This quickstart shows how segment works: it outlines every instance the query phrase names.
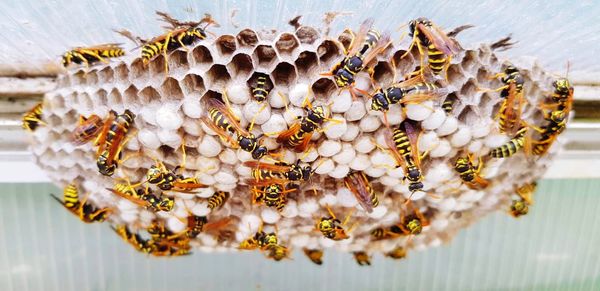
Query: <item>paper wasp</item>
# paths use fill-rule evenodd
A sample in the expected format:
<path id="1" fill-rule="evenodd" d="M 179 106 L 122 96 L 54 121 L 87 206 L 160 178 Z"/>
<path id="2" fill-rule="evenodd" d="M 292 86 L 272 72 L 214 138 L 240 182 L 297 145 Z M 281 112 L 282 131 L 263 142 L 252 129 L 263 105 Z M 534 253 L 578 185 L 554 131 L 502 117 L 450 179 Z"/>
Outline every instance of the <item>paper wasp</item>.
<path id="1" fill-rule="evenodd" d="M 189 240 L 179 240 L 181 239 L 170 240 L 166 237 L 169 232 L 160 225 L 152 224 L 148 231 L 152 238 L 150 239 L 145 239 L 138 233 L 133 233 L 126 227 L 128 226 L 120 225 L 115 227 L 111 227 L 121 238 L 131 245 L 137 250 L 143 253 L 159 257 L 168 256 L 176 256 L 189 255 L 191 247 L 189 245 Z"/>
<path id="2" fill-rule="evenodd" d="M 250 87 L 253 98 L 259 102 L 263 102 L 266 99 L 270 92 L 273 88 L 273 84 L 271 80 L 267 74 L 261 73 L 257 73 L 256 77 L 253 81 Z"/>
<path id="3" fill-rule="evenodd" d="M 519 130 L 513 138 L 503 145 L 499 147 L 495 148 L 490 151 L 490 156 L 496 158 L 505 158 L 509 157 L 513 155 L 526 145 L 526 140 L 527 136 L 526 136 L 529 127 L 523 125 Z"/>
<path id="4" fill-rule="evenodd" d="M 377 31 L 371 28 L 375 19 L 369 18 L 362 23 L 356 36 L 348 28 L 347 30 L 352 36 L 352 40 L 345 54 L 344 59 L 333 67 L 330 72 L 322 73 L 323 76 L 332 76 L 336 84 L 339 88 L 344 88 L 349 87 L 351 94 L 355 96 L 353 85 L 355 81 L 355 75 L 364 69 L 370 63 L 374 60 L 376 56 L 383 52 L 391 42 L 388 33 L 383 36 Z"/>
<path id="5" fill-rule="evenodd" d="M 366 251 L 357 251 L 352 253 L 358 265 L 362 266 L 367 265 L 371 266 L 371 258 Z"/>
<path id="6" fill-rule="evenodd" d="M 386 129 L 384 132 L 384 137 L 387 145 L 398 166 L 402 167 L 405 174 L 404 180 L 409 180 L 409 190 L 412 194 L 417 191 L 422 191 L 424 186 L 422 182 L 424 178 L 421 168 L 421 159 L 427 155 L 427 151 L 423 154 L 420 153 L 418 146 L 419 133 L 411 121 L 405 120 L 400 126 L 392 131 L 386 121 Z"/>
<path id="7" fill-rule="evenodd" d="M 216 191 L 212 196 L 208 198 L 208 208 L 214 211 L 215 210 L 222 207 L 229 198 L 231 193 L 222 191 Z"/>
<path id="8" fill-rule="evenodd" d="M 70 184 L 64 188 L 63 193 L 63 200 L 59 199 L 58 197 L 53 194 L 50 194 L 53 199 L 54 199 L 63 206 L 70 212 L 77 217 L 82 221 L 86 223 L 103 222 L 112 211 L 108 208 L 104 208 L 100 209 L 96 208 L 87 202 L 87 194 L 81 201 L 79 198 L 79 192 L 76 185 Z"/>
<path id="9" fill-rule="evenodd" d="M 299 165 L 302 160 L 298 159 L 295 164 L 290 164 L 283 162 L 277 162 L 274 164 L 265 163 L 256 161 L 247 161 L 242 164 L 253 169 L 251 173 L 252 178 L 256 181 L 275 180 L 281 181 L 282 180 L 286 180 L 294 182 L 301 181 L 308 181 L 314 172 L 314 169 L 309 165 L 303 167 Z M 250 185 L 253 182 L 249 181 Z"/>
<path id="10" fill-rule="evenodd" d="M 483 166 L 483 161 L 481 157 L 478 158 L 477 166 L 474 165 L 473 154 L 469 154 L 465 157 L 459 157 L 456 161 L 454 167 L 455 170 L 459 175 L 463 183 L 464 183 L 471 189 L 478 190 L 485 189 L 489 185 L 489 181 L 484 178 L 480 176 L 480 172 Z"/>
<path id="11" fill-rule="evenodd" d="M 125 55 L 124 51 L 119 43 L 109 43 L 90 47 L 80 47 L 74 48 L 63 55 L 62 59 L 62 63 L 65 68 L 69 66 L 72 62 L 78 64 L 84 63 L 87 68 L 92 64 L 99 61 L 106 64 L 109 62 L 105 59 L 119 57 Z"/>
<path id="12" fill-rule="evenodd" d="M 396 247 L 396 248 L 389 252 L 385 253 L 385 256 L 396 260 L 405 258 L 407 254 L 407 250 L 403 247 L 401 246 Z"/>
<path id="13" fill-rule="evenodd" d="M 306 151 L 310 143 L 311 137 L 316 130 L 322 131 L 321 126 L 326 120 L 335 121 L 329 118 L 330 113 L 329 110 L 325 110 L 325 106 L 317 106 L 313 107 L 307 96 L 304 100 L 302 106 L 306 111 L 306 116 L 298 117 L 299 121 L 295 122 L 290 128 L 280 133 L 277 137 L 277 142 L 292 149 L 298 153 Z"/>
<path id="14" fill-rule="evenodd" d="M 424 48 L 427 48 L 428 62 L 428 67 L 434 75 L 438 75 L 443 71 L 445 75 L 449 65 L 453 56 L 459 52 L 460 47 L 456 41 L 450 38 L 436 25 L 426 18 L 420 17 L 409 22 L 409 35 L 412 39 L 411 44 L 406 53 L 400 58 L 402 58 L 409 54 L 413 47 L 416 45 L 420 54 L 421 64 L 421 68 L 424 68 L 423 59 L 425 55 Z M 447 75 L 444 79 L 447 80 Z"/>
<path id="15" fill-rule="evenodd" d="M 327 210 L 330 216 L 326 217 L 322 217 L 317 221 L 316 228 L 319 231 L 327 238 L 336 241 L 348 239 L 349 237 L 344 227 L 347 224 L 350 217 L 351 213 L 347 215 L 343 222 L 337 219 L 335 215 L 327 205 Z"/>
<path id="16" fill-rule="evenodd" d="M 286 247 L 279 244 L 279 240 L 275 232 L 267 233 L 262 230 L 262 223 L 257 232 L 251 237 L 246 239 L 240 243 L 238 249 L 245 250 L 252 250 L 259 249 L 260 251 L 267 252 L 267 257 L 278 261 L 288 256 L 289 251 Z"/>
<path id="17" fill-rule="evenodd" d="M 100 173 L 107 176 L 112 176 L 118 165 L 122 150 L 128 139 L 126 137 L 133 123 L 135 116 L 132 112 L 126 109 L 124 113 L 118 116 L 114 111 L 110 111 L 111 116 L 105 122 L 104 127 L 97 138 L 98 150 L 97 165 Z"/>
<path id="18" fill-rule="evenodd" d="M 306 256 L 314 263 L 318 265 L 322 265 L 323 263 L 323 250 L 317 249 L 311 249 L 303 248 L 303 251 Z"/>
<path id="19" fill-rule="evenodd" d="M 379 206 L 379 201 L 366 175 L 362 172 L 352 172 L 344 178 L 344 182 L 346 187 L 352 192 L 363 209 L 369 213 L 373 212 L 373 208 Z"/>
<path id="20" fill-rule="evenodd" d="M 227 143 L 234 148 L 240 148 L 245 151 L 251 153 L 253 158 L 258 160 L 268 153 L 268 149 L 260 143 L 262 136 L 257 137 L 249 131 L 252 131 L 253 124 L 250 125 L 249 130 L 244 129 L 239 125 L 238 120 L 239 120 L 228 107 L 219 100 L 215 98 L 210 98 L 205 102 L 208 109 L 208 114 L 201 117 L 201 120 L 210 128 L 217 133 L 223 142 Z M 225 101 L 227 99 L 226 94 L 224 94 Z"/>
<path id="21" fill-rule="evenodd" d="M 424 227 L 428 226 L 429 222 L 427 218 L 416 208 L 412 204 L 408 199 L 406 204 L 407 204 L 411 207 L 412 211 L 409 215 L 405 215 L 403 209 L 400 216 L 400 221 L 396 224 L 390 227 L 382 228 L 377 228 L 370 232 L 373 239 L 378 240 L 388 239 L 406 235 L 417 235 L 421 233 Z"/>
<path id="22" fill-rule="evenodd" d="M 501 81 L 504 85 L 491 91 L 500 91 L 500 95 L 503 99 L 498 113 L 499 127 L 501 133 L 505 132 L 511 135 L 515 134 L 521 127 L 523 123 L 521 116 L 523 108 L 526 102 L 523 89 L 524 83 L 524 78 L 517 68 L 511 64 L 508 64 L 504 71 L 493 76 L 492 78 L 496 78 L 500 77 Z M 479 90 L 482 91 L 490 91 L 487 89 Z"/>
<path id="23" fill-rule="evenodd" d="M 183 22 L 175 19 L 165 12 L 156 11 L 160 21 L 167 23 L 165 27 L 168 31 L 165 33 L 148 40 L 133 36 L 132 33 L 126 30 L 116 31 L 118 33 L 128 38 L 137 44 L 141 46 L 141 57 L 143 65 L 146 66 L 152 59 L 161 54 L 165 57 L 165 73 L 168 73 L 168 68 L 167 55 L 168 53 L 180 48 L 188 49 L 187 46 L 191 45 L 197 41 L 206 39 L 208 31 L 205 29 L 212 24 L 218 27 L 218 23 L 208 14 L 199 21 L 193 21 Z M 198 26 L 204 23 L 207 24 L 201 28 Z"/>
<path id="24" fill-rule="evenodd" d="M 268 207 L 275 207 L 280 213 L 285 208 L 287 201 L 287 194 L 291 192 L 297 191 L 297 187 L 293 184 L 282 181 L 277 182 L 268 180 L 266 181 L 259 181 L 254 184 L 251 190 L 253 197 L 253 203 L 264 203 Z"/>
<path id="25" fill-rule="evenodd" d="M 529 206 L 533 204 L 533 194 L 535 193 L 537 186 L 537 182 L 533 182 L 524 185 L 516 189 L 516 193 L 519 197 L 519 199 L 513 199 L 510 208 L 510 214 L 515 217 L 519 217 L 527 214 L 529 210 Z"/>
<path id="26" fill-rule="evenodd" d="M 97 115 L 93 114 L 86 118 L 81 115 L 79 119 L 78 125 L 71 134 L 71 138 L 72 142 L 76 145 L 82 145 L 97 137 L 104 128 L 104 121 Z"/>
<path id="27" fill-rule="evenodd" d="M 42 119 L 43 107 L 43 103 L 41 102 L 37 104 L 31 109 L 23 115 L 22 120 L 22 125 L 23 129 L 28 130 L 26 131 L 32 132 L 37 129 L 38 125 L 46 125 L 46 124 Z"/>
<path id="28" fill-rule="evenodd" d="M 116 183 L 113 189 L 107 187 L 106 189 L 117 195 L 149 210 L 154 212 L 163 211 L 172 211 L 174 204 L 174 199 L 170 197 L 164 196 L 160 194 L 158 196 L 153 193 L 151 189 L 148 188 L 144 189 L 135 189 L 136 185 L 126 184 L 122 184 Z"/>
<path id="29" fill-rule="evenodd" d="M 185 145 L 183 142 L 181 146 L 182 152 L 182 162 L 173 170 L 168 170 L 164 163 L 156 160 L 154 165 L 149 168 L 146 175 L 147 182 L 154 184 L 163 191 L 173 191 L 183 193 L 194 193 L 193 190 L 207 187 L 207 186 L 198 182 L 197 178 L 193 177 L 185 177 L 181 174 L 176 173 L 179 169 L 182 173 L 185 168 L 186 153 L 185 150 Z"/>

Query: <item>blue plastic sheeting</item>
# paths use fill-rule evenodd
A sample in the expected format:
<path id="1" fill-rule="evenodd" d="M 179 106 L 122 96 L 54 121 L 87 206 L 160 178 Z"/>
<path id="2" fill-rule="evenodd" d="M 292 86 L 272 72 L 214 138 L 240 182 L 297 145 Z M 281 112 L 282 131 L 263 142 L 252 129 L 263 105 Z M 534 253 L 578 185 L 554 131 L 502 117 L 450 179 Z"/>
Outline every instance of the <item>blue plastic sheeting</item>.
<path id="1" fill-rule="evenodd" d="M 600 286 L 600 197 L 597 193 L 600 186 L 600 180 L 542 180 L 529 215 L 516 220 L 502 211 L 485 218 L 460 234 L 447 245 L 419 252 L 411 250 L 405 260 L 394 261 L 375 254 L 370 267 L 359 267 L 350 254 L 326 251 L 323 266 L 314 265 L 298 250 L 293 250 L 292 259 L 277 263 L 266 259 L 257 252 L 234 254 L 208 254 L 197 252 L 189 257 L 175 258 L 151 258 L 139 253 L 116 236 L 106 223 L 86 225 L 65 210 L 46 194 L 60 191 L 49 184 L 3 184 L 0 196 L 0 290 L 8 291 L 47 290 L 307 290 L 547 290 L 598 290 Z"/>
<path id="2" fill-rule="evenodd" d="M 128 42 L 112 32 L 112 28 L 126 28 L 145 37 L 151 37 L 163 33 L 154 13 L 155 9 L 166 11 L 181 19 L 198 19 L 205 13 L 211 13 L 223 26 L 211 30 L 217 34 L 233 33 L 245 27 L 286 30 L 292 30 L 287 21 L 297 15 L 304 15 L 300 23 L 321 26 L 324 11 L 344 11 L 353 13 L 348 16 L 342 16 L 335 22 L 333 33 L 339 32 L 345 27 L 357 28 L 361 21 L 368 17 L 374 17 L 378 28 L 391 31 L 398 37 L 397 27 L 416 17 L 425 16 L 447 29 L 468 23 L 477 26 L 460 34 L 459 40 L 464 44 L 494 41 L 511 33 L 518 44 L 504 55 L 511 58 L 518 56 L 537 56 L 544 67 L 549 68 L 557 73 L 564 74 L 567 61 L 571 62 L 572 71 L 586 72 L 600 72 L 600 64 L 597 60 L 597 54 L 600 50 L 600 21 L 600 1 L 570 1 L 566 0 L 540 1 L 511 1 L 501 0 L 479 1 L 456 0 L 450 1 L 349 1 L 345 0 L 327 1 L 320 0 L 298 1 L 157 1 L 69 0 L 35 1 L 27 0 L 3 0 L 0 5 L 0 65 L 44 67 L 50 61 L 57 62 L 61 54 L 70 47 L 112 42 Z M 238 9 L 233 20 L 241 26 L 235 29 L 229 20 L 232 9 Z"/>

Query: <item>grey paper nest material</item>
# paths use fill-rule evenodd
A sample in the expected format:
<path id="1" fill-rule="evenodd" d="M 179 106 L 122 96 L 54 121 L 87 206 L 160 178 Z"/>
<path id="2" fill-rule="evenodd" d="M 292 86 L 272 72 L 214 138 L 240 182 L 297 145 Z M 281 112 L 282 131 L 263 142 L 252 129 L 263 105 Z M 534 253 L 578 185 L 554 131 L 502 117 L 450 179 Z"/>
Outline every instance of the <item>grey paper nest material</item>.
<path id="1" fill-rule="evenodd" d="M 185 230 L 184 218 L 191 212 L 214 221 L 231 215 L 237 228 L 235 237 L 228 241 L 219 242 L 210 235 L 202 233 L 192 243 L 198 250 L 209 251 L 234 250 L 242 240 L 254 234 L 262 219 L 268 231 L 276 223 L 280 242 L 294 248 L 334 248 L 344 251 L 386 252 L 407 243 L 407 236 L 377 242 L 370 239 L 370 231 L 380 226 L 388 226 L 398 222 L 401 207 L 410 193 L 402 180 L 402 170 L 384 166 L 393 165 L 389 154 L 373 145 L 372 139 L 383 145 L 382 113 L 370 111 L 370 101 L 363 97 L 353 101 L 347 90 L 339 94 L 333 81 L 320 75 L 342 59 L 343 49 L 310 27 L 301 27 L 294 33 L 287 32 L 262 36 L 248 28 L 235 35 L 223 35 L 171 53 L 168 58 L 169 73 L 165 76 L 163 56 L 159 56 L 144 69 L 140 60 L 132 57 L 93 67 L 86 73 L 84 69 L 72 70 L 60 77 L 57 88 L 45 96 L 44 118 L 49 125 L 35 131 L 32 146 L 37 162 L 59 186 L 78 180 L 82 192 L 90 192 L 89 201 L 99 207 L 115 207 L 115 212 L 107 219 L 114 224 L 126 224 L 133 230 L 143 229 L 156 217 L 162 218 L 172 232 Z M 472 190 L 462 185 L 452 166 L 459 153 L 469 152 L 482 156 L 509 139 L 499 133 L 494 118 L 501 101 L 499 94 L 478 92 L 477 87 L 498 88 L 502 83 L 489 77 L 502 70 L 502 65 L 487 44 L 478 48 L 465 50 L 454 57 L 448 71 L 450 95 L 434 102 L 407 106 L 407 117 L 421 122 L 423 132 L 420 142 L 421 150 L 430 152 L 423 162 L 425 189 L 434 195 L 417 192 L 412 196 L 413 202 L 432 222 L 421 234 L 412 238 L 409 247 L 423 249 L 447 241 L 460 229 L 493 211 L 507 209 L 516 186 L 538 179 L 544 172 L 557 148 L 553 147 L 550 154 L 534 161 L 525 160 L 521 152 L 508 159 L 489 159 L 482 174 L 492 183 L 485 191 Z M 289 201 L 281 215 L 273 208 L 252 204 L 250 189 L 244 182 L 250 175 L 250 169 L 241 164 L 251 158 L 248 152 L 230 149 L 198 120 L 204 112 L 202 99 L 220 96 L 225 89 L 243 127 L 256 115 L 254 134 L 279 132 L 288 128 L 303 111 L 300 105 L 308 92 L 314 105 L 331 104 L 333 117 L 344 122 L 325 124 L 325 133 L 313 135 L 315 147 L 306 155 L 284 151 L 283 159 L 292 164 L 298 157 L 318 168 L 311 182 L 303 183 L 300 192 L 288 195 Z M 133 181 L 141 181 L 155 158 L 165 162 L 169 169 L 177 166 L 181 159 L 180 145 L 184 136 L 187 152 L 186 175 L 199 177 L 200 182 L 211 186 L 194 195 L 166 193 L 175 197 L 175 208 L 170 212 L 152 213 L 104 190 L 113 186 L 116 180 L 99 174 L 95 161 L 95 149 L 89 144 L 77 148 L 68 140 L 80 114 L 105 116 L 110 109 L 122 112 L 127 108 L 136 114 L 135 125 L 137 132 L 126 145 L 125 156 L 141 152 L 123 163 L 114 177 L 127 176 Z M 394 44 L 378 57 L 374 77 L 383 87 L 391 84 L 395 72 L 399 77 L 412 71 L 419 63 L 417 51 L 401 60 L 407 46 L 398 47 Z M 362 171 L 371 178 L 381 204 L 367 215 L 341 181 L 352 170 Z M 315 219 L 327 215 L 324 205 L 329 205 L 339 218 L 354 210 L 349 224 L 356 224 L 349 239 L 337 242 L 324 238 L 315 228 Z M 530 104 L 538 104 L 551 89 L 551 77 L 534 64 L 520 69 L 525 79 L 525 95 Z M 257 72 L 267 73 L 274 85 L 267 107 L 257 115 L 260 105 L 251 98 L 248 85 Z M 211 214 L 206 201 L 216 190 L 230 191 L 231 197 L 224 207 Z M 527 105 L 524 112 L 524 119 L 533 124 L 543 124 L 543 116 L 534 106 Z M 372 92 L 367 73 L 359 73 L 355 87 Z M 399 124 L 403 118 L 399 107 L 393 105 L 388 115 L 391 124 Z M 447 97 L 455 100 L 453 109 L 448 115 L 439 107 Z M 273 136 L 264 140 L 270 150 L 279 147 Z M 276 92 L 289 96 L 289 109 L 285 113 L 284 102 Z M 396 60 L 397 68 L 392 67 L 391 59 Z"/>

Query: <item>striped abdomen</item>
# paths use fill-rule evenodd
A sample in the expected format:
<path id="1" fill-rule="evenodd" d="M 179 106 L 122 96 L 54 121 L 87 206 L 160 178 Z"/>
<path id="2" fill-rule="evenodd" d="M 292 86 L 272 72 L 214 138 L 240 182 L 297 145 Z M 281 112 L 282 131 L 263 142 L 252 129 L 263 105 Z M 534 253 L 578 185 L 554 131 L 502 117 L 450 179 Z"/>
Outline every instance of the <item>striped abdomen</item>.
<path id="1" fill-rule="evenodd" d="M 209 116 L 211 121 L 218 127 L 222 129 L 227 132 L 229 132 L 235 134 L 235 130 L 228 120 L 218 109 L 212 108 L 209 111 Z"/>
<path id="2" fill-rule="evenodd" d="M 22 122 L 22 127 L 26 130 L 30 131 L 34 131 L 40 124 L 41 119 L 42 117 L 43 103 L 40 103 L 35 106 L 29 111 L 23 115 Z"/>
<path id="3" fill-rule="evenodd" d="M 448 99 L 444 101 L 442 105 L 442 108 L 446 114 L 450 114 L 452 112 L 453 108 L 453 106 L 454 100 L 450 99 Z"/>
<path id="4" fill-rule="evenodd" d="M 64 188 L 63 192 L 64 206 L 70 209 L 73 209 L 78 207 L 80 203 L 79 200 L 78 191 L 77 187 L 73 184 L 69 184 Z"/>
<path id="5" fill-rule="evenodd" d="M 363 57 L 367 51 L 377 44 L 377 43 L 381 38 L 381 34 L 376 30 L 369 30 L 366 37 L 365 42 L 359 53 Z"/>
<path id="6" fill-rule="evenodd" d="M 519 130 L 514 138 L 510 140 L 505 144 L 499 147 L 495 148 L 490 152 L 490 156 L 497 158 L 505 158 L 514 155 L 517 151 L 523 147 L 525 140 L 525 134 L 527 131 L 527 126 Z"/>
<path id="7" fill-rule="evenodd" d="M 146 64 L 150 61 L 149 60 L 161 53 L 165 52 L 166 50 L 166 43 L 167 39 L 166 39 L 152 43 L 149 43 L 142 46 L 141 56 L 144 63 Z"/>
<path id="8" fill-rule="evenodd" d="M 434 44 L 430 44 L 428 47 L 428 65 L 432 72 L 437 75 L 438 74 L 443 70 L 449 60 L 448 56 L 447 56 L 442 52 L 436 48 Z"/>
<path id="9" fill-rule="evenodd" d="M 396 149 L 409 165 L 413 165 L 411 154 L 412 150 L 410 141 L 408 137 L 403 130 L 402 130 L 398 128 L 393 131 L 393 140 L 396 146 Z"/>
<path id="10" fill-rule="evenodd" d="M 216 191 L 208 200 L 208 208 L 212 210 L 213 210 L 220 207 L 226 202 L 230 195 L 228 192 L 220 191 Z"/>
<path id="11" fill-rule="evenodd" d="M 256 86 L 252 88 L 252 94 L 256 100 L 260 102 L 264 101 L 267 97 L 270 91 L 266 90 L 266 86 L 267 80 L 265 76 L 259 76 L 257 79 L 257 84 Z"/>
<path id="12" fill-rule="evenodd" d="M 512 104 L 508 104 L 508 99 L 504 99 L 499 110 L 499 128 L 501 133 L 507 131 L 512 128 L 518 126 L 517 122 L 521 122 L 512 117 L 518 113 L 520 109 L 520 104 L 517 100 L 513 100 Z M 507 112 L 508 109 L 512 110 L 511 117 L 508 117 Z M 507 107 L 511 105 L 512 108 Z"/>

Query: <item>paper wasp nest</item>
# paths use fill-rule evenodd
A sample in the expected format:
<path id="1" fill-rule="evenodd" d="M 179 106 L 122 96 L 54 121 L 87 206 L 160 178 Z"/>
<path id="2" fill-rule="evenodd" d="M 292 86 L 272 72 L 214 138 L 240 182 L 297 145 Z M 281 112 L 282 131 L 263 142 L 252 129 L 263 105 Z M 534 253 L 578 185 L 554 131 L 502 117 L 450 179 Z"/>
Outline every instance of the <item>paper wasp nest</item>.
<path id="1" fill-rule="evenodd" d="M 389 226 L 398 222 L 402 205 L 410 194 L 401 169 L 394 169 L 390 155 L 372 143 L 384 144 L 382 114 L 371 110 L 369 97 L 353 100 L 347 89 L 340 94 L 332 80 L 321 75 L 344 57 L 340 46 L 310 27 L 301 27 L 295 32 L 261 34 L 247 28 L 236 35 L 226 35 L 202 41 L 186 50 L 180 49 L 168 55 L 169 75 L 164 72 L 164 57 L 158 56 L 145 69 L 136 52 L 126 57 L 92 67 L 89 71 L 83 68 L 72 69 L 60 77 L 57 88 L 45 96 L 44 120 L 49 124 L 34 132 L 32 148 L 37 162 L 56 184 L 63 186 L 75 179 L 80 185 L 80 193 L 90 192 L 89 201 L 99 207 L 115 207 L 115 212 L 107 219 L 114 224 L 126 224 L 135 231 L 144 228 L 157 216 L 165 220 L 168 228 L 176 233 L 185 229 L 184 219 L 190 212 L 216 220 L 229 216 L 234 217 L 235 237 L 219 243 L 212 235 L 201 233 L 193 242 L 196 250 L 207 251 L 235 250 L 240 241 L 254 234 L 262 220 L 269 231 L 276 224 L 281 243 L 293 248 L 334 248 L 344 251 L 386 252 L 407 243 L 407 237 L 373 242 L 369 232 L 379 226 Z M 495 88 L 502 86 L 499 80 L 490 77 L 502 70 L 502 64 L 487 44 L 473 49 L 466 49 L 454 57 L 448 71 L 450 95 L 434 102 L 407 106 L 407 118 L 422 122 L 421 151 L 431 150 L 423 162 L 425 188 L 431 195 L 416 191 L 412 197 L 413 203 L 430 220 L 430 225 L 410 240 L 410 248 L 422 249 L 448 241 L 456 232 L 492 211 L 507 211 L 516 186 L 538 179 L 544 172 L 558 146 L 553 147 L 549 155 L 527 161 L 522 152 L 505 159 L 486 159 L 482 175 L 492 183 L 483 191 L 470 190 L 462 184 L 453 167 L 456 158 L 469 152 L 486 157 L 489 150 L 506 142 L 508 137 L 498 133 L 495 115 L 500 105 L 499 92 L 478 92 L 476 87 Z M 318 168 L 311 181 L 301 184 L 301 192 L 288 194 L 288 204 L 280 215 L 274 208 L 252 204 L 250 189 L 244 182 L 250 175 L 250 169 L 241 165 L 251 156 L 245 151 L 230 149 L 198 120 L 207 109 L 203 107 L 202 99 L 219 96 L 226 89 L 232 106 L 245 127 L 255 115 L 254 134 L 281 132 L 304 113 L 300 105 L 308 92 L 313 105 L 331 105 L 332 117 L 343 122 L 324 124 L 325 132 L 313 135 L 314 147 L 308 154 L 296 154 L 286 149 L 280 158 L 291 163 L 300 158 Z M 173 211 L 152 213 L 116 196 L 105 189 L 113 186 L 118 177 L 127 177 L 133 182 L 143 180 L 147 170 L 157 158 L 171 169 L 180 164 L 182 136 L 187 150 L 186 176 L 197 175 L 201 183 L 211 186 L 194 195 L 166 193 L 176 198 Z M 70 143 L 70 133 L 76 126 L 79 115 L 97 114 L 104 117 L 110 109 L 120 112 L 128 109 L 136 114 L 134 131 L 122 154 L 129 157 L 112 178 L 99 175 L 95 161 L 95 148 L 90 144 L 77 147 Z M 402 59 L 406 45 L 399 47 L 395 43 L 378 57 L 374 77 L 378 84 L 385 87 L 393 82 L 394 69 L 398 79 L 420 64 L 417 50 Z M 518 67 L 525 78 L 525 95 L 529 102 L 524 111 L 524 119 L 533 124 L 544 124 L 541 113 L 532 105 L 540 103 L 551 89 L 551 77 L 533 63 L 528 67 Z M 370 215 L 364 211 L 343 184 L 343 178 L 352 170 L 363 171 L 371 180 L 381 204 Z M 340 219 L 353 210 L 349 225 L 356 224 L 348 239 L 336 242 L 325 238 L 315 228 L 316 218 L 328 215 L 324 206 L 328 204 Z M 257 114 L 260 106 L 251 96 L 248 86 L 258 72 L 267 73 L 274 86 L 267 100 L 270 105 Z M 231 197 L 223 208 L 210 213 L 206 199 L 217 190 L 230 191 Z M 398 125 L 403 117 L 398 106 L 394 104 L 387 115 L 391 124 Z M 358 74 L 356 87 L 373 93 L 367 73 Z M 446 98 L 454 98 L 454 109 L 447 115 L 440 106 Z M 273 135 L 263 141 L 271 149 L 278 148 Z M 277 92 L 289 98 L 288 112 L 284 102 Z M 392 67 L 392 58 L 398 67 Z"/>

